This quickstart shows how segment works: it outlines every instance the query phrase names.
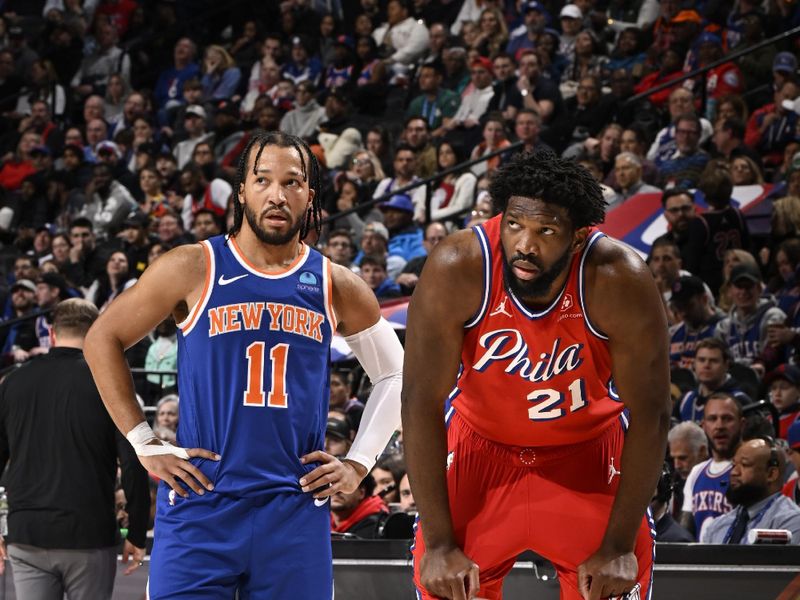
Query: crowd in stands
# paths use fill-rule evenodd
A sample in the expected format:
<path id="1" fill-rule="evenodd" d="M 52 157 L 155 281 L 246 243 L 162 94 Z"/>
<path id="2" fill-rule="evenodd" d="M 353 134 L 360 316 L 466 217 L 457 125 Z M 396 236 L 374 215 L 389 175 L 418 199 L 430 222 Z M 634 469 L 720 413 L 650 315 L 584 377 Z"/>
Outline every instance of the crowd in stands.
<path id="1" fill-rule="evenodd" d="M 734 3 L 639 0 L 285 0 L 281 2 L 174 0 L 7 0 L 0 5 L 0 255 L 4 268 L 0 361 L 10 368 L 48 351 L 48 310 L 67 297 L 82 296 L 102 309 L 135 282 L 152 261 L 172 248 L 223 233 L 232 221 L 231 193 L 240 154 L 254 129 L 281 130 L 305 139 L 322 165 L 323 232 L 306 240 L 339 264 L 358 272 L 382 301 L 411 295 L 430 250 L 447 235 L 491 218 L 493 211 L 487 188 L 495 170 L 514 152 L 552 151 L 577 160 L 601 182 L 610 212 L 660 193 L 668 231 L 654 241 L 647 260 L 663 298 L 670 325 L 676 427 L 670 432 L 668 466 L 652 505 L 658 521 L 673 514 L 679 522 L 662 524 L 675 540 L 720 541 L 711 520 L 783 491 L 796 505 L 800 500 L 800 373 L 796 353 L 800 347 L 800 85 L 797 37 L 759 46 L 762 41 L 800 25 L 800 4 L 738 0 Z M 413 497 L 403 467 L 400 435 L 356 494 L 334 498 L 332 531 L 374 538 L 386 529 L 388 510 L 414 511 Z M 152 372 L 136 384 L 144 403 L 156 407 L 158 435 L 174 442 L 179 390 L 173 375 L 177 351 L 175 322 L 167 320 L 127 354 L 131 365 Z M 336 369 L 332 375 L 327 450 L 344 454 L 358 426 L 365 386 L 357 373 Z M 773 436 L 777 457 L 747 476 L 750 496 L 727 492 L 745 479 L 738 454 L 758 435 Z M 763 186 L 772 227 L 756 231 L 732 198 L 739 186 Z M 755 50 L 725 63 L 725 56 L 751 47 Z M 800 544 L 800 516 L 791 525 Z M 683 75 L 705 67 L 706 72 L 683 80 Z"/>

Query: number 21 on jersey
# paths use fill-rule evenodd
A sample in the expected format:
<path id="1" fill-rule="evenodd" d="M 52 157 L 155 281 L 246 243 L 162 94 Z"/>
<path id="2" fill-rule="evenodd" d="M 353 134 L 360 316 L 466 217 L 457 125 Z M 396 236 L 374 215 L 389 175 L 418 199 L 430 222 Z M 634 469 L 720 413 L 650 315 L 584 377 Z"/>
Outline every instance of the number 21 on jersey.
<path id="1" fill-rule="evenodd" d="M 558 407 L 564 402 L 564 393 L 553 389 L 543 389 L 531 392 L 527 397 L 528 400 L 537 404 L 528 409 L 528 413 L 529 419 L 536 421 L 542 421 L 558 419 L 565 415 L 565 410 Z M 580 378 L 573 381 L 568 387 L 571 402 L 569 408 L 569 412 L 573 413 L 586 406 L 584 381 Z"/>
<path id="2" fill-rule="evenodd" d="M 269 357 L 271 365 L 271 389 L 265 395 L 264 386 L 264 374 L 265 370 L 264 357 L 265 343 L 261 341 L 251 343 L 246 349 L 247 369 L 247 388 L 243 395 L 243 405 L 248 406 L 259 407 L 288 408 L 288 398 L 286 390 L 286 368 L 289 349 L 289 343 L 278 343 L 269 350 Z"/>

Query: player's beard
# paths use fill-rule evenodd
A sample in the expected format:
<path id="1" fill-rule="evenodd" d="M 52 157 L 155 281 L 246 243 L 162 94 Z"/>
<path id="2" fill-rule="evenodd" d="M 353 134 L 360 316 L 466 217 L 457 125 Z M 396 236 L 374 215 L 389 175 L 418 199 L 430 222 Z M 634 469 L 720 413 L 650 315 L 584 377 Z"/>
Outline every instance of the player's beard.
<path id="1" fill-rule="evenodd" d="M 751 483 L 743 483 L 733 488 L 730 483 L 725 493 L 726 497 L 731 504 L 735 506 L 741 505 L 750 506 L 765 498 L 768 492 L 764 487 L 755 485 Z"/>
<path id="2" fill-rule="evenodd" d="M 547 270 L 539 259 L 531 255 L 515 254 L 509 260 L 503 251 L 503 272 L 505 284 L 516 297 L 523 299 L 537 299 L 548 295 L 552 285 L 568 266 L 572 257 L 572 250 L 568 248 Z M 538 276 L 528 281 L 520 280 L 512 271 L 513 262 L 523 260 L 535 266 L 540 270 Z"/>
<path id="3" fill-rule="evenodd" d="M 270 232 L 261 227 L 258 217 L 254 211 L 245 203 L 243 207 L 245 217 L 250 227 L 258 239 L 265 244 L 274 245 L 284 245 L 291 241 L 299 233 L 304 219 L 300 218 L 293 221 L 294 216 L 285 211 L 284 214 L 289 221 L 290 225 L 289 229 L 284 233 L 274 232 Z"/>

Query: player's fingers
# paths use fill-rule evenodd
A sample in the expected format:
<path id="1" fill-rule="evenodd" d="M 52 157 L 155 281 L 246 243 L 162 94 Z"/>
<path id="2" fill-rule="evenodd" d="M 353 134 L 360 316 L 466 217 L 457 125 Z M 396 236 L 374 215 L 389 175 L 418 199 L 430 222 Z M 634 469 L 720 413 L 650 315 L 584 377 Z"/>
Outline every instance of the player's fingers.
<path id="1" fill-rule="evenodd" d="M 168 472 L 161 479 L 166 482 L 177 494 L 184 498 L 189 497 L 189 494 L 178 481 L 178 480 L 172 473 Z"/>
<path id="2" fill-rule="evenodd" d="M 479 571 L 478 565 L 473 564 L 470 568 L 467 575 L 468 577 L 468 598 L 476 598 L 480 588 Z"/>
<path id="3" fill-rule="evenodd" d="M 452 579 L 450 585 L 451 593 L 450 598 L 453 600 L 467 600 L 466 585 L 465 580 L 466 574 L 459 574 L 460 576 L 453 580 Z"/>
<path id="4" fill-rule="evenodd" d="M 137 561 L 133 561 L 126 569 L 123 573 L 125 576 L 129 575 L 135 571 L 141 566 L 139 562 Z"/>
<path id="5" fill-rule="evenodd" d="M 588 600 L 590 591 L 590 587 L 591 579 L 582 564 L 578 569 L 578 589 L 580 593 L 584 600 Z"/>
<path id="6" fill-rule="evenodd" d="M 193 448 L 191 449 L 186 449 L 188 455 L 192 458 L 199 457 L 217 461 L 221 459 L 220 455 L 214 452 L 205 449 L 199 448 Z"/>
<path id="7" fill-rule="evenodd" d="M 208 490 L 213 490 L 214 486 L 201 470 L 190 463 L 184 461 L 179 464 L 179 467 L 184 473 L 177 473 L 184 481 L 188 485 L 197 493 L 201 495 L 205 492 L 204 488 Z M 199 484 L 199 485 L 195 483 L 195 479 Z M 188 473 L 189 477 L 184 476 Z"/>
<path id="8" fill-rule="evenodd" d="M 324 484 L 330 483 L 331 479 L 324 479 L 330 476 L 337 470 L 337 465 L 333 464 L 323 464 L 305 475 L 298 481 L 303 488 L 303 491 L 307 491 L 312 490 Z"/>
<path id="9" fill-rule="evenodd" d="M 328 463 L 337 460 L 336 457 L 323 451 L 315 451 L 301 457 L 300 459 L 303 464 L 314 462 Z"/>

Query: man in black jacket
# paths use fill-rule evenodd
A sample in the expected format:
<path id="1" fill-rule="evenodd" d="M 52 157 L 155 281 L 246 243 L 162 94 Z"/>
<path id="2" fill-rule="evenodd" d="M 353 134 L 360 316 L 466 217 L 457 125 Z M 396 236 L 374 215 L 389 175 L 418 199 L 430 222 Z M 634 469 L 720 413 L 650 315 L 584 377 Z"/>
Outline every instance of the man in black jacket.
<path id="1" fill-rule="evenodd" d="M 83 299 L 71 299 L 58 304 L 53 313 L 52 348 L 48 354 L 28 363 L 7 377 L 0 387 L 0 464 L 2 469 L 11 458 L 6 479 L 9 501 L 7 548 L 0 540 L 0 558 L 11 557 L 17 597 L 60 600 L 65 595 L 76 598 L 110 599 L 113 591 L 119 535 L 115 512 L 115 482 L 118 457 L 121 464 L 122 480 L 129 511 L 129 532 L 123 548 L 123 563 L 132 555 L 134 562 L 126 574 L 141 566 L 145 553 L 149 498 L 147 475 L 127 440 L 118 432 L 103 405 L 82 352 L 84 337 L 99 313 L 94 306 Z M 0 574 L 5 565 L 0 560 Z"/>

